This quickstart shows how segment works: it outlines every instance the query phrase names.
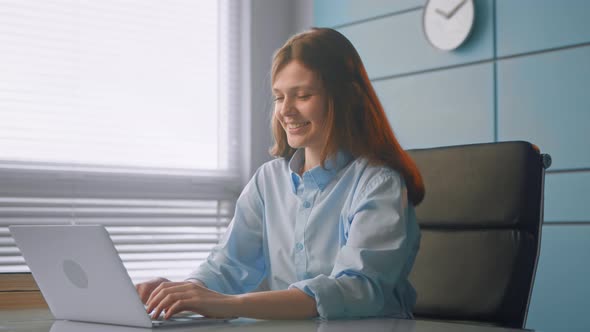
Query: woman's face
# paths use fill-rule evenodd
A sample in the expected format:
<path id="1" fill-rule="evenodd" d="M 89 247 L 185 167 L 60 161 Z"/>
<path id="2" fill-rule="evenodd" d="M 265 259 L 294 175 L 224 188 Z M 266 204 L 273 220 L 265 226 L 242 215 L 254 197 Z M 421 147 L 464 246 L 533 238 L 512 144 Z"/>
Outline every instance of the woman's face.
<path id="1" fill-rule="evenodd" d="M 275 116 L 281 124 L 286 133 L 289 146 L 296 148 L 306 148 L 306 155 L 310 152 L 319 156 L 327 138 L 327 130 L 324 126 L 327 112 L 327 96 L 320 80 L 316 74 L 297 61 L 292 61 L 276 74 L 274 83 L 272 87 L 275 101 Z"/>

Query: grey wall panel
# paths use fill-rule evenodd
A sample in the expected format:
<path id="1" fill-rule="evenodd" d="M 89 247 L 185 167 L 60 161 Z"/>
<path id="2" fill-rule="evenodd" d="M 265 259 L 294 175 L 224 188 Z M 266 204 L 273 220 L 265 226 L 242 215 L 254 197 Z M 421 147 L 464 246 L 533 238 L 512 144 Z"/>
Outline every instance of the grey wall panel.
<path id="1" fill-rule="evenodd" d="M 417 148 L 493 141 L 493 64 L 481 64 L 375 82 L 374 85 L 394 130 L 400 142 L 404 148 Z"/>
<path id="2" fill-rule="evenodd" d="M 546 175 L 545 190 L 545 216 L 544 220 L 547 222 L 590 222 L 590 171 L 586 172 L 556 173 Z"/>
<path id="3" fill-rule="evenodd" d="M 357 21 L 399 12 L 424 5 L 427 0 L 397 0 L 393 1 L 389 0 L 316 0 L 314 3 L 314 19 L 315 25 L 323 27 L 332 27 Z"/>
<path id="4" fill-rule="evenodd" d="M 498 65 L 498 131 L 500 140 L 525 139 L 537 144 L 544 151 L 552 155 L 553 159 L 552 169 L 590 168 L 590 93 L 590 46 L 555 52 L 544 53 L 538 55 L 501 60 Z"/>
<path id="5" fill-rule="evenodd" d="M 545 0 L 496 0 L 497 44 L 498 56 L 502 56 L 528 52 L 582 43 L 590 42 L 590 0 L 569 0 L 565 1 Z"/>
<path id="6" fill-rule="evenodd" d="M 543 227 L 543 231 L 541 255 L 535 281 L 533 294 L 526 327 L 543 331 L 587 332 L 590 325 L 590 316 L 588 310 L 590 303 L 590 287 L 588 287 L 588 277 L 590 273 L 590 225 L 559 226 L 552 225 Z"/>
<path id="7" fill-rule="evenodd" d="M 453 52 L 443 52 L 432 47 L 425 38 L 422 27 L 422 16 L 423 10 L 416 10 L 402 14 L 366 22 L 362 24 L 349 26 L 339 29 L 354 44 L 362 58 L 371 78 L 382 77 L 478 61 L 493 58 L 493 39 L 492 0 L 477 1 L 475 26 L 471 36 L 463 46 Z"/>

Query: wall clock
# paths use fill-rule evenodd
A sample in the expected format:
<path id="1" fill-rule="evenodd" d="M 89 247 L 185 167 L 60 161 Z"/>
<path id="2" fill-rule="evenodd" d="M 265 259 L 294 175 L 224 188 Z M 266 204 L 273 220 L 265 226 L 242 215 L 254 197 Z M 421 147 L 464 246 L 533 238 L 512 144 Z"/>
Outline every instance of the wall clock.
<path id="1" fill-rule="evenodd" d="M 429 0 L 424 8 L 423 17 L 423 27 L 425 35 L 430 44 L 438 49 L 446 51 L 454 50 L 464 43 L 471 33 L 474 23 L 474 5 L 473 0 Z"/>

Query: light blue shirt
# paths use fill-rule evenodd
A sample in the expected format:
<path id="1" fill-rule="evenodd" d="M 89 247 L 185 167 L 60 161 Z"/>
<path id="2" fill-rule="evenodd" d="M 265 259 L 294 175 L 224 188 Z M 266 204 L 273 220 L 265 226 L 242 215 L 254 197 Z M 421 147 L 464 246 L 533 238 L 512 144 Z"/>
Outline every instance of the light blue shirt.
<path id="1" fill-rule="evenodd" d="M 265 278 L 271 291 L 298 288 L 316 299 L 318 314 L 323 318 L 383 316 L 411 318 L 416 298 L 416 292 L 408 280 L 419 246 L 420 234 L 412 205 L 408 203 L 406 186 L 402 177 L 395 171 L 383 166 L 372 166 L 363 158 L 353 159 L 350 154 L 339 152 L 335 158 L 326 161 L 325 169 L 319 166 L 307 171 L 300 177 L 297 172 L 304 164 L 304 151 L 299 149 L 289 161 L 282 158 L 268 162 L 259 168 L 238 199 L 234 217 L 226 233 L 204 263 L 188 277 L 200 280 L 210 289 L 227 294 L 239 294 L 255 290 Z"/>

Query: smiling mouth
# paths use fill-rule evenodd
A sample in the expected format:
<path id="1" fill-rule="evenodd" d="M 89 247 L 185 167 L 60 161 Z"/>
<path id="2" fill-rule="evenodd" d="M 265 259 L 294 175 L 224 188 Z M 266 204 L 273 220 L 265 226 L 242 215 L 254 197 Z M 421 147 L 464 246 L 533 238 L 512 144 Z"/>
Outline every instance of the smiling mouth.
<path id="1" fill-rule="evenodd" d="M 292 123 L 286 124 L 287 129 L 297 129 L 308 125 L 312 123 L 308 121 L 306 122 Z"/>

